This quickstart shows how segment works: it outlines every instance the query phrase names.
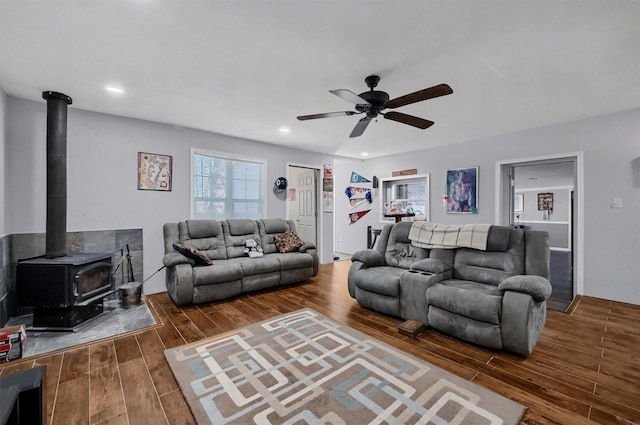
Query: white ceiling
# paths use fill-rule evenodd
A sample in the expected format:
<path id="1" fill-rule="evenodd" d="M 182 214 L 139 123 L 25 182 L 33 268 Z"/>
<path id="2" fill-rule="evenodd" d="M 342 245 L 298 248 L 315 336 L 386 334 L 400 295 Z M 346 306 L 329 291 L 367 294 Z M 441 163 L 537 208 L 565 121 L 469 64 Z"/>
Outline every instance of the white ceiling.
<path id="1" fill-rule="evenodd" d="M 40 101 L 42 90 L 60 91 L 72 97 L 74 108 L 161 122 L 330 154 L 358 157 L 365 150 L 373 157 L 428 148 L 632 109 L 640 107 L 640 1 L 636 0 L 273 0 L 120 0 L 98 1 L 72 0 L 0 0 L 0 87 L 9 96 Z M 353 109 L 353 105 L 329 93 L 329 89 L 345 88 L 357 93 L 367 90 L 363 78 L 374 73 L 383 77 L 377 89 L 388 92 L 392 98 L 445 82 L 453 88 L 454 94 L 403 107 L 396 110 L 435 121 L 431 129 L 421 130 L 385 119 L 372 123 L 361 138 L 348 138 L 360 116 L 298 121 L 295 116 Z M 127 93 L 118 96 L 103 90 L 108 85 L 121 86 Z M 291 128 L 288 134 L 279 133 L 280 126 Z"/>

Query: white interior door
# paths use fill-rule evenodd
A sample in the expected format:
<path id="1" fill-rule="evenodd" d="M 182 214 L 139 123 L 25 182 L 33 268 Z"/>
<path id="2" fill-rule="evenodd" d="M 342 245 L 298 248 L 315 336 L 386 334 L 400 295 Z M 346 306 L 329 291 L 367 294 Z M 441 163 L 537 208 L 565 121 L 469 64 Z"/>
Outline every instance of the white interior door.
<path id="1" fill-rule="evenodd" d="M 315 170 L 311 169 L 297 168 L 291 168 L 298 171 L 295 175 L 293 183 L 295 186 L 295 200 L 290 199 L 290 218 L 295 221 L 298 233 L 301 239 L 317 245 L 317 220 L 316 189 Z"/>

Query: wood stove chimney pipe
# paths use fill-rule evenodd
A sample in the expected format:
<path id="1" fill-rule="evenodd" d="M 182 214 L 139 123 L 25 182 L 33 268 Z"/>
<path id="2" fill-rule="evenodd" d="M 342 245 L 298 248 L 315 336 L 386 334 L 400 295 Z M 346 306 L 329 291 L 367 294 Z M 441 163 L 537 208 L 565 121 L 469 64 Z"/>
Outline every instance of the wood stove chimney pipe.
<path id="1" fill-rule="evenodd" d="M 67 192 L 66 156 L 67 148 L 67 106 L 72 103 L 72 99 L 64 94 L 51 91 L 44 91 L 41 96 L 47 101 L 47 203 L 46 226 L 46 247 L 45 258 L 54 258 L 67 256 L 66 244 Z"/>

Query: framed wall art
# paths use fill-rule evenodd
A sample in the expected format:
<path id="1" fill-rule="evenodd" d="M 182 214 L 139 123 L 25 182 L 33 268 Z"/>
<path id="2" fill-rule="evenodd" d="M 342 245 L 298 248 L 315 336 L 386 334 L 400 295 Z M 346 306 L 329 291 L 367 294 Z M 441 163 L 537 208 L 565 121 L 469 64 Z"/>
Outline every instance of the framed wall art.
<path id="1" fill-rule="evenodd" d="M 333 212 L 333 192 L 325 192 L 327 191 L 323 192 L 323 212 L 328 213 L 329 213 Z"/>
<path id="2" fill-rule="evenodd" d="M 446 183 L 446 213 L 478 214 L 478 175 L 479 167 L 474 167 L 451 169 L 447 170 Z"/>
<path id="3" fill-rule="evenodd" d="M 514 202 L 513 204 L 514 212 L 523 212 L 524 210 L 524 194 L 514 194 Z"/>
<path id="4" fill-rule="evenodd" d="M 138 190 L 172 191 L 172 156 L 141 152 L 138 152 Z"/>
<path id="5" fill-rule="evenodd" d="M 541 211 L 553 211 L 553 193 L 551 192 L 547 192 L 545 193 L 538 193 L 538 210 Z"/>

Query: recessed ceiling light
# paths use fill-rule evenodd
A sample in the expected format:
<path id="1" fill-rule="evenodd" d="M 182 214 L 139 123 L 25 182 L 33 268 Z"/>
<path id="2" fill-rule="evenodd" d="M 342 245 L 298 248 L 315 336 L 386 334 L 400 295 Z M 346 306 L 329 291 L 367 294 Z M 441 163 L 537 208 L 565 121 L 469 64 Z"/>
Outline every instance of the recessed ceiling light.
<path id="1" fill-rule="evenodd" d="M 284 133 L 290 133 L 290 128 L 286 127 L 285 128 L 284 126 L 279 128 L 279 132 Z"/>
<path id="2" fill-rule="evenodd" d="M 361 156 L 368 156 L 369 155 L 368 152 L 363 152 L 362 151 Z"/>
<path id="3" fill-rule="evenodd" d="M 113 93 L 119 94 L 123 94 L 124 92 L 124 90 L 120 88 L 112 86 L 108 86 L 107 88 L 106 86 L 106 90 Z"/>

